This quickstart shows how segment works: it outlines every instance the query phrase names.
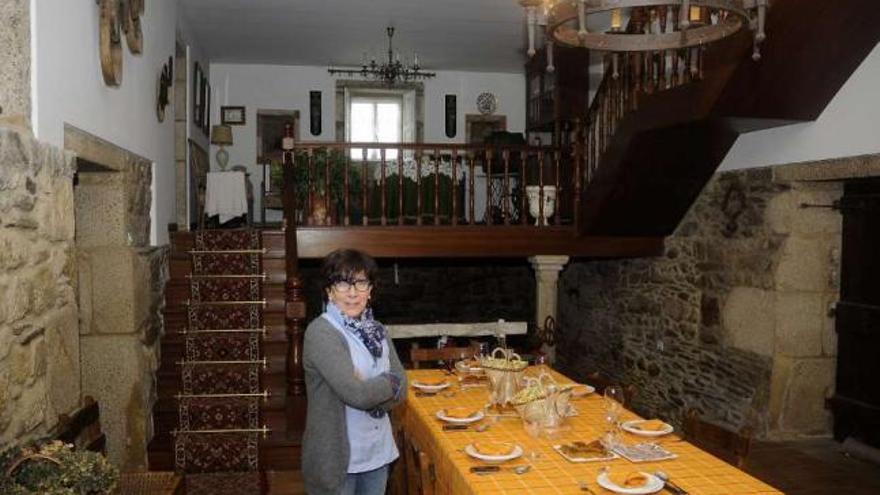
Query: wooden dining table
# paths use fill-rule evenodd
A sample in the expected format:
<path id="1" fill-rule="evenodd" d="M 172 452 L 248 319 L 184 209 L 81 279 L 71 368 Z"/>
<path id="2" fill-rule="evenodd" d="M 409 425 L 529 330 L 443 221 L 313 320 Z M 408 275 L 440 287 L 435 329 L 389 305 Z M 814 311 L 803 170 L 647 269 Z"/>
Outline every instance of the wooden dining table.
<path id="1" fill-rule="evenodd" d="M 571 400 L 576 415 L 567 418 L 563 428 L 549 439 L 544 434 L 534 438 L 525 429 L 522 421 L 513 411 L 498 415 L 489 414 L 479 423 L 488 422 L 488 428 L 480 433 L 473 425 L 463 430 L 443 430 L 444 422 L 437 418 L 437 411 L 451 407 L 482 408 L 488 403 L 489 391 L 487 387 L 461 388 L 458 376 L 443 370 L 408 370 L 409 381 L 435 381 L 444 377 L 450 384 L 449 388 L 432 395 L 421 393 L 411 386 L 404 403 L 396 415 L 407 437 L 425 452 L 433 465 L 436 494 L 582 494 L 586 493 L 603 494 L 613 493 L 600 487 L 596 482 L 600 469 L 608 467 L 611 472 L 665 472 L 673 482 L 693 495 L 771 494 L 781 492 L 689 443 L 674 432 L 658 438 L 645 438 L 621 431 L 619 439 L 628 444 L 654 440 L 665 449 L 677 455 L 675 459 L 634 463 L 622 458 L 606 461 L 575 463 L 569 461 L 553 449 L 553 445 L 582 441 L 589 442 L 599 438 L 607 429 L 605 399 L 595 393 Z M 524 455 L 497 465 L 501 468 L 488 474 L 472 473 L 471 467 L 491 464 L 465 454 L 465 447 L 474 442 L 506 442 L 520 445 Z M 560 384 L 573 383 L 570 379 L 545 366 L 528 368 L 525 373 L 530 376 L 546 371 Z M 635 413 L 624 409 L 621 420 L 640 419 Z M 517 474 L 513 467 L 530 465 L 525 473 Z"/>

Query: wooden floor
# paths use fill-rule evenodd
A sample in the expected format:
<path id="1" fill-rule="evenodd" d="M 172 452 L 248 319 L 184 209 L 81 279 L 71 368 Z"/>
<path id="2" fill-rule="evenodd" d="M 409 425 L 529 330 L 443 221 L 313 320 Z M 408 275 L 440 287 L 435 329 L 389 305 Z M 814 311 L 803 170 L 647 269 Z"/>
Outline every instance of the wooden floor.
<path id="1" fill-rule="evenodd" d="M 851 457 L 842 453 L 839 444 L 829 439 L 790 442 L 760 443 L 754 446 L 745 470 L 789 495 L 831 495 L 836 494 L 859 495 L 880 495 L 880 466 Z M 301 471 L 277 471 L 267 473 L 270 495 L 305 495 Z"/>
<path id="2" fill-rule="evenodd" d="M 819 439 L 791 442 L 759 443 L 754 446 L 747 462 L 746 469 L 749 473 L 789 495 L 822 495 L 826 494 L 871 495 L 880 494 L 880 466 L 841 453 L 840 444 L 830 439 Z"/>

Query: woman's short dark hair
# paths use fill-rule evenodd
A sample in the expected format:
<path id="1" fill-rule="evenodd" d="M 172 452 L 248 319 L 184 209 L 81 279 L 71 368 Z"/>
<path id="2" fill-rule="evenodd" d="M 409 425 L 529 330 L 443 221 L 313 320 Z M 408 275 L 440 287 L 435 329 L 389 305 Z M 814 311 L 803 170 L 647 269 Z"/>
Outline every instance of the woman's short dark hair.
<path id="1" fill-rule="evenodd" d="M 330 289 L 333 284 L 340 281 L 352 281 L 358 273 L 363 272 L 372 285 L 375 285 L 378 268 L 374 259 L 368 255 L 360 251 L 352 249 L 339 249 L 330 253 L 324 258 L 322 266 L 322 273 L 324 280 L 324 284 L 323 288 L 325 293 Z"/>

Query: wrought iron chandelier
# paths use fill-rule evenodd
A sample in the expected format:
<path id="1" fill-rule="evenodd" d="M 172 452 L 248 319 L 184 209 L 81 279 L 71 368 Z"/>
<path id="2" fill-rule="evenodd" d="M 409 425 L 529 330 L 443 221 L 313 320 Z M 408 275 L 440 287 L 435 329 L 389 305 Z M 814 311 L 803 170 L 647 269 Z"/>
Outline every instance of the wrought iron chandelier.
<path id="1" fill-rule="evenodd" d="M 341 74 L 371 78 L 381 81 L 388 85 L 392 85 L 398 82 L 404 82 L 435 77 L 436 73 L 423 71 L 419 64 L 418 55 L 414 54 L 412 64 L 408 65 L 401 62 L 399 54 L 395 55 L 392 44 L 395 28 L 388 26 L 386 30 L 388 38 L 388 62 L 378 63 L 373 58 L 368 64 L 364 54 L 361 69 L 341 69 L 329 68 L 328 73 L 333 74 Z"/>
<path id="2" fill-rule="evenodd" d="M 722 39 L 739 31 L 745 25 L 754 31 L 753 60 L 760 60 L 759 44 L 765 39 L 764 24 L 769 0 L 518 0 L 526 10 L 530 56 L 534 55 L 536 30 L 540 26 L 545 27 L 548 55 L 548 60 L 552 60 L 553 43 L 604 51 L 621 52 L 655 51 L 695 47 Z M 587 30 L 589 16 L 603 14 L 610 20 L 607 29 L 593 31 Z M 624 17 L 631 21 L 627 27 L 622 24 Z"/>

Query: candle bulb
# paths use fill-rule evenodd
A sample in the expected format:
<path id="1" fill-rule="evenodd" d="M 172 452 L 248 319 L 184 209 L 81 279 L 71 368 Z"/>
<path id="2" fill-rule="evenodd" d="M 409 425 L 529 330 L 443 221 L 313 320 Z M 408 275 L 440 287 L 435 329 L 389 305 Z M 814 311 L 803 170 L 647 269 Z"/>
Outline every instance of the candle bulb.
<path id="1" fill-rule="evenodd" d="M 367 64 L 367 54 L 365 50 L 364 52 L 362 52 L 361 64 L 362 66 L 366 66 Z"/>
<path id="2" fill-rule="evenodd" d="M 416 69 L 420 67 L 418 55 L 417 53 L 414 53 L 413 61 L 413 65 Z"/>
<path id="3" fill-rule="evenodd" d="M 614 30 L 620 29 L 622 25 L 621 13 L 621 9 L 613 9 L 611 13 L 611 29 Z"/>

